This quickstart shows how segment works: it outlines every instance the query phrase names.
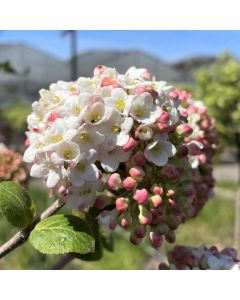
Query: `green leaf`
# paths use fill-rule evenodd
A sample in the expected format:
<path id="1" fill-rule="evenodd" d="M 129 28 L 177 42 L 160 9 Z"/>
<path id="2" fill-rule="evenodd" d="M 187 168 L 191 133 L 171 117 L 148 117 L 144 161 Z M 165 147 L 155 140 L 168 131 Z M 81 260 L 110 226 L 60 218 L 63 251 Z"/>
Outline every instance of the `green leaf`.
<path id="1" fill-rule="evenodd" d="M 12 181 L 4 181 L 0 183 L 0 211 L 7 220 L 14 226 L 19 228 L 23 228 L 29 225 L 32 221 L 35 215 L 35 205 L 27 191 L 17 183 Z"/>
<path id="2" fill-rule="evenodd" d="M 114 248 L 114 239 L 112 234 L 110 233 L 111 234 L 107 233 L 102 233 L 101 236 L 102 243 L 104 248 L 110 252 L 113 252 Z"/>
<path id="3" fill-rule="evenodd" d="M 101 259 L 103 254 L 102 243 L 102 242 L 99 231 L 99 224 L 95 221 L 92 226 L 93 234 L 94 232 L 95 244 L 95 249 L 94 253 L 89 253 L 84 255 L 80 255 L 78 253 L 75 257 L 85 261 L 96 261 Z"/>
<path id="4" fill-rule="evenodd" d="M 95 242 L 90 228 L 86 221 L 83 220 L 78 217 L 71 215 L 54 215 L 38 223 L 30 235 L 30 242 L 36 249 L 42 253 L 49 254 L 62 254 L 72 252 L 76 253 L 83 254 L 94 252 L 95 248 Z"/>

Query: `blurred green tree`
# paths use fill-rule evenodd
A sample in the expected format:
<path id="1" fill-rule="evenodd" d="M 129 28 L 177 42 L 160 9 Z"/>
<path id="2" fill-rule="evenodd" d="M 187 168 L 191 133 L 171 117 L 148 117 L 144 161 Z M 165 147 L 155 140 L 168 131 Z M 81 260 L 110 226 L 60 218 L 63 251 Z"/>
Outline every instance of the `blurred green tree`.
<path id="1" fill-rule="evenodd" d="M 204 99 L 204 101 L 208 107 L 211 115 L 217 120 L 217 127 L 220 133 L 220 137 L 224 145 L 235 146 L 240 149 L 239 141 L 240 129 L 240 62 L 227 52 L 224 52 L 210 68 L 197 71 L 195 75 L 196 81 L 195 91 L 193 95 L 197 98 Z"/>

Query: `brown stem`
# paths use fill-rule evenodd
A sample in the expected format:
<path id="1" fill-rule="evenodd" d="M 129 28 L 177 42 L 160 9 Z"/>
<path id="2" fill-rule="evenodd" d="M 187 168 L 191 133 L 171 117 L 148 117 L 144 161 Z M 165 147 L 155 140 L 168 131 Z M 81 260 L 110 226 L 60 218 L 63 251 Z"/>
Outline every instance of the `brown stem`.
<path id="1" fill-rule="evenodd" d="M 59 270 L 63 269 L 64 266 L 74 259 L 74 254 L 72 253 L 68 253 L 64 255 L 59 259 L 59 261 L 50 269 L 53 270 Z"/>
<path id="2" fill-rule="evenodd" d="M 18 232 L 8 241 L 0 247 L 0 259 L 9 253 L 16 248 L 25 243 L 28 239 L 31 232 L 37 224 L 38 223 L 42 220 L 56 213 L 64 204 L 60 199 L 57 199 L 54 203 L 45 210 L 41 215 L 37 216 L 29 226 L 22 230 Z"/>

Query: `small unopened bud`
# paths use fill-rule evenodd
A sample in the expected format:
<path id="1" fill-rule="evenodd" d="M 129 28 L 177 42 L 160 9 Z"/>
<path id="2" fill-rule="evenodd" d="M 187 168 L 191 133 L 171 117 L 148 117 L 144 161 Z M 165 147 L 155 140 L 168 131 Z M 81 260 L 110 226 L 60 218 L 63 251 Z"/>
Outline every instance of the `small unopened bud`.
<path id="1" fill-rule="evenodd" d="M 123 197 L 119 197 L 121 198 L 117 198 L 116 201 L 116 208 L 119 213 L 121 213 L 127 210 L 128 206 L 128 204 L 125 198 Z"/>
<path id="2" fill-rule="evenodd" d="M 184 137 L 187 136 L 191 135 L 193 131 L 192 127 L 190 125 L 186 124 L 181 124 L 177 126 L 176 130 L 179 135 Z"/>
<path id="3" fill-rule="evenodd" d="M 179 176 L 180 174 L 178 170 L 175 166 L 171 164 L 166 164 L 168 165 L 163 166 L 161 172 L 168 177 L 173 178 L 175 178 Z"/>
<path id="4" fill-rule="evenodd" d="M 180 157 L 184 157 L 188 155 L 188 147 L 185 145 L 180 145 L 177 150 L 177 155 Z"/>
<path id="5" fill-rule="evenodd" d="M 146 159 L 143 153 L 142 152 L 138 152 L 132 156 L 131 161 L 135 164 L 143 167 L 146 163 Z"/>
<path id="6" fill-rule="evenodd" d="M 159 123 L 167 124 L 170 118 L 170 116 L 168 112 L 164 111 L 163 111 L 159 118 L 157 120 L 158 124 Z"/>
<path id="7" fill-rule="evenodd" d="M 129 171 L 129 175 L 130 173 L 131 177 L 137 180 L 141 179 L 145 176 L 145 172 L 144 171 L 141 167 L 137 166 L 132 167 Z"/>
<path id="8" fill-rule="evenodd" d="M 152 194 L 159 195 L 162 197 L 164 192 L 163 193 L 163 188 L 162 187 L 157 185 L 153 185 L 151 189 L 151 191 L 154 193 Z"/>
<path id="9" fill-rule="evenodd" d="M 134 230 L 134 235 L 138 238 L 144 238 L 144 237 L 146 234 L 146 227 L 143 225 L 138 225 Z"/>
<path id="10" fill-rule="evenodd" d="M 150 232 L 150 235 L 149 235 L 151 243 L 153 246 L 154 247 L 158 248 L 162 245 L 163 241 L 163 236 L 158 233 L 157 233 L 153 231 L 154 232 Z"/>
<path id="11" fill-rule="evenodd" d="M 174 231 L 170 230 L 169 230 L 165 236 L 166 241 L 169 243 L 174 243 L 176 239 L 176 236 Z"/>
<path id="12" fill-rule="evenodd" d="M 26 138 L 25 142 L 24 143 L 24 144 L 26 148 L 30 146 L 30 142 L 29 138 Z"/>
<path id="13" fill-rule="evenodd" d="M 152 220 L 152 215 L 150 211 L 145 207 L 141 205 L 137 206 L 139 207 L 140 212 L 138 217 L 139 219 L 140 224 L 145 225 L 150 224 Z"/>
<path id="14" fill-rule="evenodd" d="M 175 191 L 173 189 L 169 189 L 167 192 L 167 196 L 170 197 L 174 196 L 175 195 Z"/>
<path id="15" fill-rule="evenodd" d="M 108 179 L 107 183 L 109 188 L 113 190 L 119 190 L 117 189 L 122 188 L 122 181 L 120 175 L 117 173 L 113 173 L 113 175 L 112 173 Z"/>
<path id="16" fill-rule="evenodd" d="M 148 193 L 146 189 L 138 189 L 134 192 L 133 199 L 139 204 L 146 204 L 148 200 Z"/>
<path id="17" fill-rule="evenodd" d="M 137 184 L 136 180 L 131 177 L 128 177 L 124 179 L 123 182 L 123 186 L 126 190 L 130 190 L 134 189 L 137 185 Z"/>
<path id="18" fill-rule="evenodd" d="M 123 228 L 127 228 L 131 225 L 132 221 L 132 217 L 131 216 L 128 212 L 126 213 L 122 216 L 120 218 L 120 224 Z"/>
<path id="19" fill-rule="evenodd" d="M 174 100 L 178 100 L 179 96 L 177 92 L 176 91 L 172 91 L 169 93 L 169 97 L 170 99 L 176 101 Z"/>
<path id="20" fill-rule="evenodd" d="M 154 207 L 158 207 L 162 202 L 162 197 L 159 195 L 154 195 L 150 197 L 150 202 L 153 206 Z"/>
<path id="21" fill-rule="evenodd" d="M 123 146 L 122 147 L 122 148 L 124 152 L 128 152 L 132 150 L 136 147 L 137 143 L 132 137 L 130 137 L 128 143 Z"/>

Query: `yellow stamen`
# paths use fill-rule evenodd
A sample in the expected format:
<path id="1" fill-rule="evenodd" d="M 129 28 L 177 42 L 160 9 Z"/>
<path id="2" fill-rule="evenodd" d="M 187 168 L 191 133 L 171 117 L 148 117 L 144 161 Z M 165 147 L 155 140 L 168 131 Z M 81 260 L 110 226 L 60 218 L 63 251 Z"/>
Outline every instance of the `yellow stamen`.
<path id="1" fill-rule="evenodd" d="M 77 164 L 76 169 L 83 172 L 85 170 L 86 166 L 83 162 L 81 162 Z"/>
<path id="2" fill-rule="evenodd" d="M 72 87 L 68 90 L 73 93 L 77 91 L 78 90 L 74 87 Z"/>
<path id="3" fill-rule="evenodd" d="M 92 115 L 91 120 L 92 123 L 95 123 L 101 120 L 101 116 L 98 114 L 94 115 Z"/>
<path id="4" fill-rule="evenodd" d="M 37 147 L 37 149 L 41 147 L 42 145 L 43 144 L 39 141 L 38 141 L 35 146 L 36 149 Z"/>
<path id="5" fill-rule="evenodd" d="M 135 110 L 135 115 L 139 118 L 143 116 L 145 112 L 144 109 L 138 108 Z"/>
<path id="6" fill-rule="evenodd" d="M 79 135 L 79 139 L 83 142 L 88 143 L 86 142 L 90 142 L 90 139 L 88 134 L 86 133 L 82 133 Z"/>
<path id="7" fill-rule="evenodd" d="M 61 99 L 59 98 L 61 97 L 55 96 L 53 100 L 56 104 L 60 103 Z"/>
<path id="8" fill-rule="evenodd" d="M 76 106 L 74 109 L 74 113 L 78 115 L 79 114 L 81 110 L 79 106 Z"/>
<path id="9" fill-rule="evenodd" d="M 62 136 L 56 136 L 52 137 L 51 141 L 52 139 L 52 142 L 56 143 L 61 141 L 63 139 Z"/>
<path id="10" fill-rule="evenodd" d="M 73 156 L 73 152 L 69 150 L 68 150 L 64 152 L 64 158 L 67 159 L 71 159 L 75 156 Z"/>
<path id="11" fill-rule="evenodd" d="M 121 130 L 119 126 L 117 125 L 115 125 L 113 126 L 111 131 L 115 133 L 119 133 Z"/>
<path id="12" fill-rule="evenodd" d="M 125 103 L 123 99 L 119 99 L 115 102 L 115 106 L 118 110 L 123 111 L 125 107 Z"/>

